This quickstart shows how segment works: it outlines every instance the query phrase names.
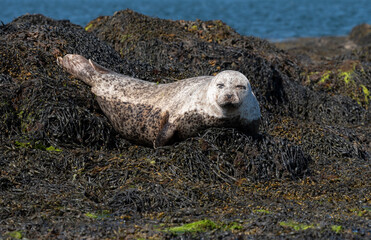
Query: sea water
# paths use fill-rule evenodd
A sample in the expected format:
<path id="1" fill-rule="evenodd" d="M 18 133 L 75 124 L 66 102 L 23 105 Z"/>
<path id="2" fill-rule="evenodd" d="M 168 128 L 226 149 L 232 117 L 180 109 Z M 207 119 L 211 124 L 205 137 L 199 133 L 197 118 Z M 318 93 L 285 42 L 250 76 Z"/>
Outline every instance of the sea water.
<path id="1" fill-rule="evenodd" d="M 5 24 L 26 13 L 34 14 L 39 13 L 55 19 L 68 19 L 73 23 L 84 26 L 90 21 L 102 15 L 113 15 L 114 12 L 128 8 L 149 16 L 175 20 L 194 20 L 198 19 L 205 20 L 222 20 L 242 35 L 251 35 L 272 40 L 281 40 L 290 38 L 347 35 L 354 26 L 363 23 L 371 23 L 371 0 L 185 0 L 179 1 L 171 0 L 53 0 L 0 0 L 0 20 Z"/>

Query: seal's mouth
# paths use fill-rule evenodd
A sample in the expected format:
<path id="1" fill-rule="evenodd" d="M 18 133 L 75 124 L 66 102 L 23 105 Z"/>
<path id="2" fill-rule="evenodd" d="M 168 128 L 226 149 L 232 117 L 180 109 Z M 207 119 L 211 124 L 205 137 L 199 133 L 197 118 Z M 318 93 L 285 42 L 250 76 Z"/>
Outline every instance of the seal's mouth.
<path id="1" fill-rule="evenodd" d="M 233 110 L 239 108 L 239 106 L 242 104 L 239 102 L 226 102 L 218 105 L 224 109 L 231 110 Z"/>

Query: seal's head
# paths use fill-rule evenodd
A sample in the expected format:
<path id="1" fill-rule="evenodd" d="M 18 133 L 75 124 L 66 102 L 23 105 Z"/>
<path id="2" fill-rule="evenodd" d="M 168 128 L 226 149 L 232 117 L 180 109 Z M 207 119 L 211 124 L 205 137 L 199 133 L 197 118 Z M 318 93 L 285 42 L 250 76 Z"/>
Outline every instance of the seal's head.
<path id="1" fill-rule="evenodd" d="M 226 112 L 232 112 L 238 109 L 241 105 L 251 89 L 248 79 L 241 73 L 236 71 L 228 70 L 219 73 L 211 80 L 208 92 L 208 97 L 210 101 L 215 103 Z"/>

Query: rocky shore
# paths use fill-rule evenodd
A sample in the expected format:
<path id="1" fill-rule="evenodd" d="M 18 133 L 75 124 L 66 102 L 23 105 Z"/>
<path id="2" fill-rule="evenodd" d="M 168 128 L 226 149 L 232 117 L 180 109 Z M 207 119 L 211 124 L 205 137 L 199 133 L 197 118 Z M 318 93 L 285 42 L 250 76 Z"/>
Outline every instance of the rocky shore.
<path id="1" fill-rule="evenodd" d="M 242 36 L 221 21 L 175 21 L 153 18 L 128 10 L 92 20 L 85 28 L 63 21 L 58 21 L 39 15 L 24 15 L 0 28 L 0 239 L 192 239 L 196 238 L 217 239 L 282 238 L 362 239 L 370 238 L 370 179 L 371 129 L 370 125 L 371 53 L 371 26 L 366 24 L 355 27 L 349 36 L 306 39 L 275 43 L 252 37 Z M 112 70 L 153 82 L 166 83 L 189 77 L 214 74 L 227 69 L 238 70 L 247 76 L 258 99 L 262 112 L 261 139 L 255 140 L 234 129 L 210 129 L 200 132 L 199 136 L 165 147 L 154 149 L 136 145 L 122 138 L 113 128 L 99 107 L 88 86 L 68 74 L 56 64 L 56 58 L 69 53 L 80 54 Z"/>

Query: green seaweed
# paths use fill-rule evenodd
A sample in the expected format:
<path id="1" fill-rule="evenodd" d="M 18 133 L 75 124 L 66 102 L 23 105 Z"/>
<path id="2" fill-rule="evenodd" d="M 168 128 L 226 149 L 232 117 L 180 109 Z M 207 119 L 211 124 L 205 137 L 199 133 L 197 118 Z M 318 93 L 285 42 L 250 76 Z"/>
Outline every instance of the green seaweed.
<path id="1" fill-rule="evenodd" d="M 15 145 L 20 148 L 31 148 L 31 146 L 32 146 L 30 142 L 25 142 L 15 141 Z"/>
<path id="2" fill-rule="evenodd" d="M 364 216 L 364 213 L 365 215 L 368 211 L 367 209 L 363 210 L 360 210 L 356 208 L 352 208 L 350 209 L 349 210 L 349 211 L 356 215 L 360 217 Z"/>
<path id="3" fill-rule="evenodd" d="M 14 232 L 9 232 L 7 235 L 12 238 L 17 239 L 22 239 L 23 237 L 21 232 L 19 231 L 12 231 Z"/>
<path id="4" fill-rule="evenodd" d="M 88 31 L 93 25 L 94 24 L 90 24 L 85 27 L 85 31 Z"/>
<path id="5" fill-rule="evenodd" d="M 343 79 L 347 85 L 348 84 L 349 84 L 351 80 L 351 76 L 353 73 L 353 71 L 350 71 L 346 72 L 340 71 L 340 73 L 338 75 L 339 78 L 343 78 Z"/>
<path id="6" fill-rule="evenodd" d="M 352 69 L 345 71 L 341 69 L 333 70 L 328 70 L 324 72 L 320 75 L 320 80 L 317 82 L 320 86 L 320 88 L 324 88 L 328 91 L 337 92 L 343 95 L 349 96 L 354 100 L 360 105 L 367 108 L 371 98 L 369 89 L 365 85 L 357 83 L 354 77 L 356 73 L 356 66 L 358 65 L 353 65 Z M 315 80 L 317 79 L 315 75 L 319 74 L 319 72 L 311 72 L 306 74 L 307 82 L 310 83 L 313 75 Z M 365 69 L 361 68 L 360 72 L 363 73 Z M 339 83 L 343 82 L 346 87 L 345 87 Z M 326 85 L 323 83 L 328 83 Z"/>
<path id="7" fill-rule="evenodd" d="M 23 119 L 22 118 L 24 111 L 22 111 L 24 110 L 20 111 L 17 115 L 19 119 Z"/>
<path id="8" fill-rule="evenodd" d="M 315 228 L 315 225 L 313 224 L 308 225 L 306 224 L 300 223 L 293 221 L 283 221 L 285 222 L 280 222 L 280 226 L 286 227 L 290 227 L 297 231 L 311 229 L 311 228 Z"/>
<path id="9" fill-rule="evenodd" d="M 168 228 L 168 229 L 165 230 L 174 234 L 194 233 L 199 232 L 203 232 L 219 228 L 217 224 L 214 222 L 208 219 L 204 219 L 206 220 L 202 220 L 191 223 L 185 224 L 181 226 Z"/>
<path id="10" fill-rule="evenodd" d="M 242 228 L 241 224 L 234 222 L 233 222 L 229 224 L 222 228 L 225 230 L 238 230 L 242 229 Z"/>
<path id="11" fill-rule="evenodd" d="M 367 106 L 369 102 L 370 97 L 371 99 L 370 92 L 365 85 L 361 84 L 360 87 L 361 87 L 363 92 L 365 96 L 365 102 Z"/>
<path id="12" fill-rule="evenodd" d="M 192 25 L 191 30 L 193 31 L 197 31 L 198 29 L 197 25 Z"/>
<path id="13" fill-rule="evenodd" d="M 15 141 L 15 145 L 19 148 L 40 149 L 39 150 L 54 152 L 61 152 L 62 150 L 63 149 L 56 148 L 53 146 L 51 146 L 47 147 L 42 144 L 38 141 L 33 143 L 31 142 L 27 142 Z"/>
<path id="14" fill-rule="evenodd" d="M 301 76 L 306 76 L 306 81 L 309 82 L 311 81 L 311 77 L 314 75 L 316 75 L 320 73 L 316 71 L 317 72 L 311 72 L 307 73 L 303 72 L 302 71 Z"/>
<path id="15" fill-rule="evenodd" d="M 319 83 L 323 83 L 329 79 L 330 77 L 331 71 L 326 71 L 322 76 L 319 82 Z"/>
<path id="16" fill-rule="evenodd" d="M 259 213 L 269 214 L 273 213 L 269 211 L 264 209 L 257 209 L 252 211 L 255 213 Z"/>
<path id="17" fill-rule="evenodd" d="M 215 21 L 218 27 L 223 27 L 223 22 L 221 20 L 217 20 Z"/>
<path id="18" fill-rule="evenodd" d="M 331 228 L 331 230 L 337 233 L 340 233 L 342 230 L 342 226 L 338 225 L 332 225 Z"/>
<path id="19" fill-rule="evenodd" d="M 220 229 L 225 231 L 229 231 L 238 230 L 242 229 L 242 225 L 236 222 L 232 222 L 227 224 L 221 223 L 215 223 L 215 222 L 208 219 L 204 219 L 204 220 L 197 221 L 192 223 L 185 224 L 181 226 L 173 227 L 165 229 L 165 232 L 169 232 L 175 234 L 193 233 L 210 231 L 211 230 Z"/>
<path id="20" fill-rule="evenodd" d="M 108 210 L 103 210 L 97 213 L 92 213 L 90 212 L 83 214 L 87 217 L 94 219 L 102 219 L 106 218 L 110 216 L 110 211 Z"/>
<path id="21" fill-rule="evenodd" d="M 58 148 L 53 147 L 55 146 L 51 146 L 44 149 L 47 151 L 56 152 L 61 152 L 62 150 Z"/>
<path id="22" fill-rule="evenodd" d="M 24 134 L 25 133 L 29 132 L 30 123 L 34 122 L 35 118 L 34 117 L 34 113 L 32 112 L 28 113 L 26 117 L 25 114 L 26 113 L 22 110 L 17 113 L 18 118 L 21 122 L 21 130 Z"/>
<path id="23" fill-rule="evenodd" d="M 121 41 L 120 39 L 121 43 L 122 43 L 126 41 L 133 36 L 131 35 L 133 34 L 125 34 L 121 36 Z"/>

